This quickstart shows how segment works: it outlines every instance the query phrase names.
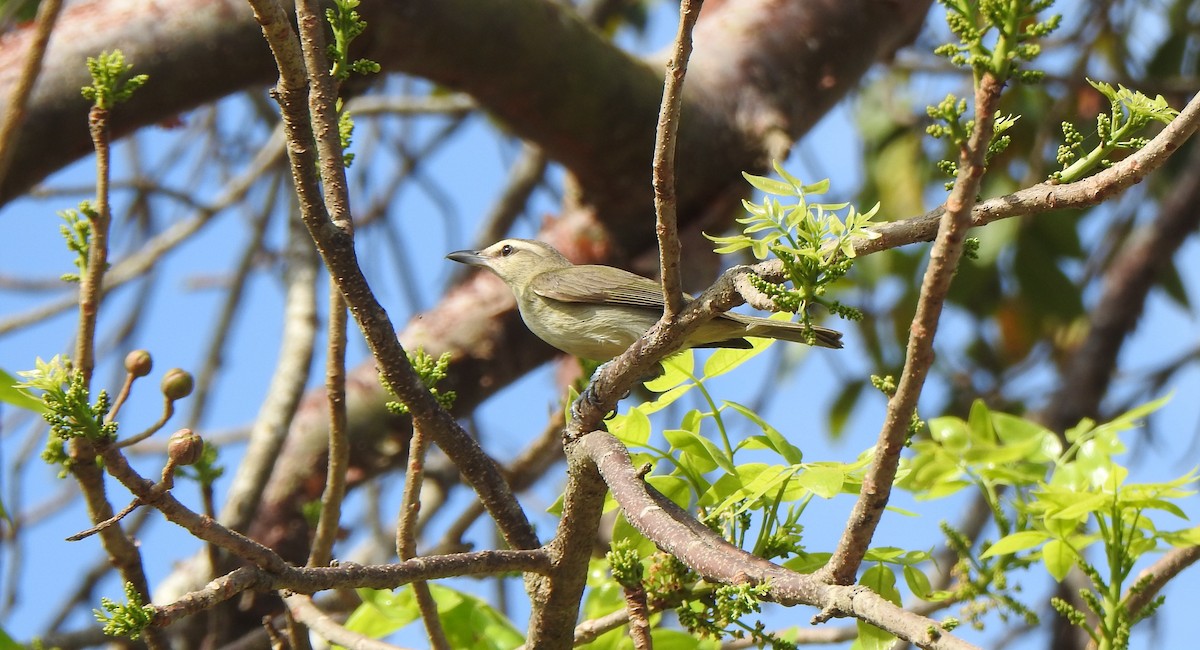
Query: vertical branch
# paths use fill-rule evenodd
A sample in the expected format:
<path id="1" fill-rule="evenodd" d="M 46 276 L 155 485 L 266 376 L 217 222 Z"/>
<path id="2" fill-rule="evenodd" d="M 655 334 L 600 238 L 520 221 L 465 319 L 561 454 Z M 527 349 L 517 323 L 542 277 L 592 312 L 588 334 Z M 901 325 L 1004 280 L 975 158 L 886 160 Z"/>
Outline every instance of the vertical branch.
<path id="1" fill-rule="evenodd" d="M 89 111 L 89 128 L 96 156 L 96 192 L 94 205 L 84 211 L 90 225 L 90 238 L 88 248 L 87 267 L 80 275 L 79 312 L 79 328 L 73 362 L 77 371 L 83 374 L 85 385 L 90 386 L 95 363 L 94 354 L 96 324 L 102 292 L 104 275 L 107 269 L 108 240 L 110 223 L 109 189 L 110 175 L 110 139 L 109 110 L 98 103 Z"/>
<path id="2" fill-rule="evenodd" d="M 409 455 L 400 514 L 397 521 L 396 540 L 397 557 L 402 561 L 416 557 L 416 530 L 420 507 L 420 497 L 424 475 L 425 454 L 428 448 L 428 439 L 419 426 L 414 426 L 409 448 Z M 436 650 L 450 650 L 450 644 L 441 625 L 436 604 L 426 581 L 420 580 L 411 584 L 430 642 L 430 646 Z"/>
<path id="3" fill-rule="evenodd" d="M 534 605 L 530 620 L 527 647 L 569 647 L 572 641 L 590 558 L 607 488 L 594 463 L 568 441 L 567 447 L 568 481 L 564 495 L 563 513 L 555 537 L 548 545 L 554 567 L 547 577 L 530 580 L 530 590 Z M 654 150 L 653 179 L 664 301 L 663 321 L 674 321 L 683 307 L 679 268 L 680 245 L 677 230 L 674 169 L 675 142 L 681 108 L 682 84 L 691 47 L 691 32 L 698 18 L 702 0 L 682 0 L 679 28 L 673 54 L 667 70 Z M 572 409 L 572 420 L 564 434 L 569 440 L 577 430 L 590 430 L 601 414 L 594 410 L 582 417 L 576 407 L 588 400 L 580 399 Z"/>
<path id="4" fill-rule="evenodd" d="M 895 393 L 889 401 L 884 423 L 877 442 L 870 470 L 864 478 L 861 490 L 840 541 L 830 561 L 818 574 L 818 578 L 837 584 L 852 584 L 889 499 L 900 457 L 925 379 L 934 360 L 933 343 L 945 298 L 962 252 L 964 239 L 985 169 L 985 158 L 994 128 L 994 117 L 1004 83 L 990 72 L 984 74 L 975 91 L 975 125 L 968 141 L 960 146 L 958 175 L 947 201 L 923 281 L 916 312 L 910 331 L 905 364 Z"/>
<path id="5" fill-rule="evenodd" d="M 682 0 L 680 7 L 680 22 L 672 55 L 667 65 L 663 96 L 656 131 L 653 164 L 653 183 L 656 218 L 656 231 L 659 247 L 665 320 L 673 320 L 682 308 L 683 302 L 679 265 L 680 243 L 678 235 L 675 166 L 675 155 L 678 126 L 681 112 L 683 83 L 692 47 L 692 32 L 698 18 L 703 0 Z"/>
<path id="6" fill-rule="evenodd" d="M 95 362 L 95 332 L 107 262 L 110 219 L 109 194 L 110 166 L 110 140 L 109 109 L 98 99 L 89 112 L 89 129 L 96 154 L 96 195 L 94 205 L 84 211 L 90 225 L 86 268 L 80 272 L 79 325 L 74 359 L 75 371 L 81 374 L 89 393 Z M 103 471 L 96 461 L 97 449 L 91 440 L 81 437 L 71 439 L 68 449 L 71 459 L 70 468 L 84 495 L 90 518 L 97 524 L 112 519 L 113 511 L 105 490 Z M 151 601 L 149 584 L 146 578 L 139 549 L 118 525 L 104 527 L 100 532 L 102 544 L 124 581 L 132 585 L 147 603 Z M 161 631 L 148 629 L 145 642 L 152 648 L 167 647 Z"/>
<path id="7" fill-rule="evenodd" d="M 301 47 L 308 74 L 308 104 L 316 139 L 321 181 L 324 192 L 324 205 L 330 219 L 335 226 L 348 236 L 353 237 L 344 162 L 336 108 L 336 87 L 329 72 L 330 64 L 326 55 L 326 45 L 323 30 L 324 20 L 317 0 L 295 0 Z"/>
<path id="8" fill-rule="evenodd" d="M 350 453 L 347 426 L 346 397 L 346 373 L 347 313 L 344 299 L 331 278 L 330 282 L 327 363 L 326 361 L 326 388 L 329 407 L 329 452 L 326 485 L 322 495 L 320 515 L 308 561 L 309 566 L 318 567 L 328 565 L 332 557 L 332 550 L 340 524 L 341 505 L 346 491 L 346 474 L 348 470 Z"/>

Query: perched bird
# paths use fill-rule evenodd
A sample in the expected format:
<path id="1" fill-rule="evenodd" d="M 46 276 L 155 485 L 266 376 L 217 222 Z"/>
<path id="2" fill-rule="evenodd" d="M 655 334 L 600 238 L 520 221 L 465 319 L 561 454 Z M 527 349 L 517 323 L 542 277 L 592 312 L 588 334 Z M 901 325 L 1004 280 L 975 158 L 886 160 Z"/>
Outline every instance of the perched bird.
<path id="1" fill-rule="evenodd" d="M 550 245 L 539 241 L 523 239 L 504 239 L 480 251 L 457 250 L 445 256 L 452 261 L 487 268 L 501 278 L 513 291 L 524 323 L 537 336 L 559 350 L 590 360 L 607 361 L 622 353 L 660 319 L 664 306 L 661 284 L 618 268 L 600 265 L 574 265 Z M 713 347 L 748 348 L 750 344 L 744 337 L 751 336 L 805 343 L 809 337 L 803 325 L 732 313 L 724 313 L 700 325 L 684 342 L 683 348 Z M 811 331 L 818 346 L 841 349 L 841 332 L 814 326 Z"/>

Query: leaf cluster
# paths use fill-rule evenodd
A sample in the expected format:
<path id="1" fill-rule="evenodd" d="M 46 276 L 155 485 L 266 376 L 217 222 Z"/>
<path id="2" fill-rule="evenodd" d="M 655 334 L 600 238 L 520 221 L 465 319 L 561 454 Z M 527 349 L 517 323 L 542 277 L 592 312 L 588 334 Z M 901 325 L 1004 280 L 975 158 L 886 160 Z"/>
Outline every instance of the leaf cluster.
<path id="1" fill-rule="evenodd" d="M 92 79 L 92 84 L 81 88 L 82 95 L 100 109 L 109 110 L 117 104 L 128 100 L 132 94 L 148 81 L 148 74 L 129 75 L 133 65 L 126 63 L 123 53 L 118 49 L 111 52 L 104 51 L 98 57 L 87 57 L 87 67 Z"/>
<path id="2" fill-rule="evenodd" d="M 1038 562 L 1059 582 L 1075 567 L 1093 583 L 1082 599 L 1102 622 L 1095 630 L 1086 625 L 1087 617 L 1061 601 L 1056 606 L 1071 620 L 1081 624 L 1103 647 L 1126 647 L 1130 627 L 1153 612 L 1153 607 L 1134 612 L 1124 605 L 1124 594 L 1136 561 L 1166 545 L 1189 546 L 1200 543 L 1200 527 L 1161 531 L 1149 513 L 1160 512 L 1186 519 L 1177 502 L 1196 493 L 1185 487 L 1196 482 L 1196 470 L 1164 482 L 1135 484 L 1125 482 L 1129 471 L 1115 460 L 1126 449 L 1118 436 L 1165 403 L 1165 398 L 1135 408 L 1102 425 L 1087 419 L 1065 433 L 1066 447 L 1057 435 L 1032 421 L 988 409 L 980 400 L 974 404 L 967 420 L 947 416 L 930 420 L 930 438 L 913 443 L 914 457 L 903 462 L 899 485 L 924 498 L 941 498 L 973 485 L 984 494 L 1001 537 L 976 556 L 969 542 L 946 528 L 951 544 L 963 559 L 958 571 L 973 592 L 1003 594 L 1003 572 Z M 1084 552 L 1096 543 L 1103 547 L 1103 563 L 1094 563 Z"/>
<path id="3" fill-rule="evenodd" d="M 365 75 L 378 73 L 382 68 L 378 63 L 367 59 L 359 59 L 351 62 L 349 56 L 350 43 L 364 32 L 367 24 L 356 10 L 361 0 L 334 0 L 332 7 L 326 9 L 326 18 L 332 29 L 334 42 L 328 45 L 327 53 L 332 63 L 330 73 L 335 80 L 344 81 L 353 73 Z"/>
<path id="4" fill-rule="evenodd" d="M 1022 64 L 1033 60 L 1040 52 L 1040 46 L 1033 41 L 1043 38 L 1056 30 L 1061 22 L 1061 15 L 1054 14 L 1041 21 L 1037 20 L 1038 14 L 1052 6 L 1054 0 L 939 0 L 947 10 L 946 23 L 959 42 L 945 44 L 935 49 L 935 54 L 948 58 L 955 66 L 973 69 L 977 79 L 985 72 L 990 72 L 1003 82 L 1012 79 L 1025 83 L 1036 83 L 1045 75 L 1040 71 L 1022 68 Z"/>
<path id="5" fill-rule="evenodd" d="M 742 173 L 750 184 L 767 195 L 761 204 L 743 200 L 743 206 L 749 215 L 736 220 L 745 226 L 742 233 L 730 236 L 705 236 L 718 245 L 714 252 L 726 254 L 748 249 L 760 261 L 772 255 L 781 260 L 792 288 L 770 282 L 758 276 L 751 276 L 750 281 L 755 288 L 768 295 L 779 310 L 798 314 L 804 324 L 811 325 L 810 306 L 818 304 L 843 317 L 857 320 L 861 315 L 857 310 L 825 297 L 828 287 L 848 273 L 855 255 L 853 243 L 857 239 L 878 237 L 869 228 L 880 206 L 876 205 L 863 214 L 847 203 L 823 203 L 810 201 L 810 197 L 826 193 L 830 187 L 829 179 L 806 185 L 775 163 L 774 167 L 782 180 Z M 849 208 L 844 221 L 835 212 Z M 792 201 L 786 204 L 775 196 Z"/>
<path id="6" fill-rule="evenodd" d="M 79 273 L 68 273 L 61 276 L 62 281 L 78 283 L 87 270 L 92 231 L 91 223 L 97 216 L 95 209 L 90 201 L 85 200 L 80 203 L 78 210 L 63 210 L 58 213 L 65 223 L 60 226 L 60 232 L 68 248 L 75 256 L 74 263 Z"/>
<path id="7" fill-rule="evenodd" d="M 452 407 L 457 394 L 453 391 L 441 391 L 435 385 L 447 377 L 449 365 L 452 357 L 451 353 L 444 353 L 435 360 L 421 348 L 407 353 L 409 362 L 418 375 L 422 383 L 441 407 L 448 410 Z M 389 411 L 398 415 L 408 415 L 408 408 L 402 403 L 390 400 L 386 405 Z M 380 375 L 381 384 L 391 393 L 395 393 L 384 377 Z"/>
<path id="8" fill-rule="evenodd" d="M 101 599 L 102 610 L 93 610 L 96 619 L 104 625 L 103 630 L 106 635 L 125 637 L 134 640 L 138 639 L 142 631 L 149 627 L 153 619 L 155 611 L 154 607 L 142 602 L 141 596 L 135 587 L 130 583 L 126 583 L 124 587 L 126 603 L 122 604 L 103 597 Z"/>
<path id="9" fill-rule="evenodd" d="M 1161 94 L 1152 99 L 1142 93 L 1119 85 L 1115 88 L 1109 84 L 1088 79 L 1088 83 L 1110 101 L 1110 112 L 1096 117 L 1095 146 L 1085 154 L 1082 153 L 1086 137 L 1070 122 L 1061 123 L 1065 142 L 1058 148 L 1057 161 L 1063 168 L 1051 175 L 1051 181 L 1067 183 L 1080 179 L 1096 168 L 1109 166 L 1114 162 L 1109 158 L 1116 150 L 1136 150 L 1144 146 L 1149 141 L 1144 137 L 1136 135 L 1155 121 L 1168 124 L 1178 115 L 1178 111 L 1170 107 Z"/>
<path id="10" fill-rule="evenodd" d="M 110 442 L 116 438 L 118 426 L 116 422 L 106 421 L 111 405 L 107 392 L 101 389 L 95 403 L 90 403 L 89 392 L 83 374 L 73 369 L 69 361 L 57 355 L 47 362 L 37 357 L 35 369 L 30 371 L 21 371 L 16 373 L 26 379 L 16 386 L 22 389 L 33 389 L 42 391 L 41 399 L 45 409 L 43 417 L 51 427 L 47 445 L 41 456 L 47 463 L 64 467 L 60 475 L 64 477 L 69 459 L 63 447 L 65 441 L 76 438 L 83 438 L 93 442 Z"/>

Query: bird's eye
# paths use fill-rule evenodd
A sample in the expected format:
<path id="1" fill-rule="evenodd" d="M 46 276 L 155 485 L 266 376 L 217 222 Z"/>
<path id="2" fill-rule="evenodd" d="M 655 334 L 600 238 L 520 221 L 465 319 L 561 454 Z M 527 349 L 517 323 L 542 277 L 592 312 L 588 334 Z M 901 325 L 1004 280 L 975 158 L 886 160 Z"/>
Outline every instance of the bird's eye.
<path id="1" fill-rule="evenodd" d="M 513 246 L 507 244 L 502 247 L 500 251 L 500 255 L 506 257 L 512 254 L 515 250 Z"/>

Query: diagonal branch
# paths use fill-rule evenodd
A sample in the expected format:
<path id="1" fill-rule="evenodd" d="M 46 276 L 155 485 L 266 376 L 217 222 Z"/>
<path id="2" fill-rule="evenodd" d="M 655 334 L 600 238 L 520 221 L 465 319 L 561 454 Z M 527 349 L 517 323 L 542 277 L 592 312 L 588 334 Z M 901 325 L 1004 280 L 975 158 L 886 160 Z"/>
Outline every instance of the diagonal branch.
<path id="1" fill-rule="evenodd" d="M 972 210 L 985 170 L 985 156 L 993 134 L 995 115 L 1003 83 L 990 73 L 985 73 L 979 83 L 975 95 L 975 126 L 968 142 L 960 144 L 958 177 L 947 201 L 926 271 L 910 333 L 904 367 L 895 392 L 889 400 L 885 420 L 874 451 L 871 467 L 863 479 L 861 490 L 838 545 L 827 565 L 818 572 L 818 578 L 837 584 L 851 584 L 865 555 L 890 496 L 900 458 L 927 374 L 934 360 L 933 343 L 946 295 L 961 256 Z"/>
<path id="2" fill-rule="evenodd" d="M 821 608 L 820 621 L 835 616 L 851 616 L 870 623 L 923 648 L 966 650 L 974 646 L 948 633 L 936 621 L 901 608 L 865 588 L 829 585 L 812 576 L 797 573 L 758 557 L 730 544 L 663 495 L 647 485 L 632 464 L 627 450 L 621 442 L 609 434 L 597 431 L 582 437 L 574 447 L 595 466 L 611 489 L 629 522 L 649 539 L 704 577 L 726 584 L 768 584 L 771 600 L 786 605 L 805 604 Z"/>
<path id="3" fill-rule="evenodd" d="M 341 227 L 344 223 L 331 220 L 321 193 L 314 150 L 331 147 L 326 129 L 332 129 L 336 138 L 336 120 L 315 126 L 325 134 L 320 141 L 314 137 L 308 101 L 308 74 L 328 76 L 326 71 L 306 70 L 298 39 L 283 9 L 272 0 L 252 0 L 256 16 L 276 58 L 280 71 L 277 94 L 287 134 L 294 181 L 301 206 L 302 218 L 379 365 L 381 375 L 420 426 L 431 433 L 441 448 L 450 456 L 492 514 L 509 544 L 515 548 L 533 548 L 539 545 L 531 526 L 495 463 L 425 389 L 394 332 L 390 319 L 375 297 L 357 261 L 352 236 Z M 339 190 L 344 193 L 344 170 L 329 163 L 330 153 L 326 151 L 321 154 L 323 168 L 330 174 L 343 176 Z M 330 202 L 334 208 L 334 218 L 348 214 L 348 201 L 341 195 Z M 325 182 L 328 190 L 336 183 Z"/>

